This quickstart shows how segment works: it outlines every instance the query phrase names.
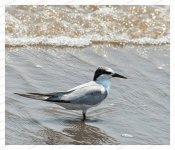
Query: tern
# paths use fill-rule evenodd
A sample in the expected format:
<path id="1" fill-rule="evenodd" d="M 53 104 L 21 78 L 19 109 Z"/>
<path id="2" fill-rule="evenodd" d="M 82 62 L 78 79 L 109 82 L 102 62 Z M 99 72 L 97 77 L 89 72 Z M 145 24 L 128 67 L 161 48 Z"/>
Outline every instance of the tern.
<path id="1" fill-rule="evenodd" d="M 16 94 L 24 97 L 41 100 L 49 102 L 53 102 L 69 110 L 81 110 L 82 112 L 83 117 L 83 121 L 86 120 L 86 113 L 89 108 L 99 105 L 104 99 L 108 96 L 111 85 L 110 79 L 116 77 L 120 78 L 127 79 L 127 78 L 114 72 L 111 68 L 105 67 L 99 67 L 95 72 L 93 79 L 94 80 L 84 84 L 82 84 L 71 89 L 67 91 L 62 91 L 51 93 L 29 93 L 25 94 L 15 93 Z"/>

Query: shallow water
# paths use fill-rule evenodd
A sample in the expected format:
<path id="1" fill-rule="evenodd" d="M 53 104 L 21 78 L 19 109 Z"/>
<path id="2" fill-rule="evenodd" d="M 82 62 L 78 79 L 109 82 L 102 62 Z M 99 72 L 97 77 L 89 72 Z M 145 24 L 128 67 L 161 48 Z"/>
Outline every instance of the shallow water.
<path id="1" fill-rule="evenodd" d="M 169 46 L 148 46 L 136 47 L 132 46 L 113 48 L 110 46 L 104 45 L 99 47 L 89 47 L 81 49 L 69 48 L 28 48 L 6 49 L 6 144 L 169 144 L 169 129 L 170 120 L 169 115 L 170 111 L 169 106 L 170 97 L 169 90 Z M 118 73 L 128 77 L 128 80 L 117 79 L 113 79 L 110 93 L 107 99 L 97 107 L 89 110 L 87 114 L 88 119 L 84 124 L 81 120 L 81 112 L 66 110 L 56 104 L 29 99 L 12 94 L 16 92 L 22 93 L 31 92 L 52 92 L 66 90 L 83 83 L 92 80 L 94 72 L 98 66 L 107 66 L 112 68 Z"/>
<path id="2" fill-rule="evenodd" d="M 169 31 L 169 6 L 6 6 L 6 22 L 5 27 L 6 37 L 5 39 L 6 43 L 6 144 L 170 144 L 170 72 Z M 56 104 L 28 99 L 14 94 L 14 93 L 41 92 L 53 92 L 67 90 L 85 82 L 92 80 L 95 70 L 100 66 L 106 66 L 111 68 L 118 73 L 127 77 L 127 80 L 117 79 L 112 79 L 112 86 L 109 95 L 106 100 L 97 107 L 88 110 L 87 115 L 88 118 L 86 122 L 81 121 L 82 116 L 81 112 L 66 110 Z"/>

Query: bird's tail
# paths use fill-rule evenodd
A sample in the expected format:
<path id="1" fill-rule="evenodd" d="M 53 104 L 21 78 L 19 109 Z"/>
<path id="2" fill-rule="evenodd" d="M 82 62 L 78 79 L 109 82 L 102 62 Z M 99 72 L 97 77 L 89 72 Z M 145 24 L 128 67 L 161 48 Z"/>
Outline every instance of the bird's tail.
<path id="1" fill-rule="evenodd" d="M 34 99 L 39 100 L 45 100 L 50 97 L 48 96 L 50 95 L 46 95 L 39 93 L 33 93 L 23 94 L 19 93 L 15 93 L 13 94 L 17 94 L 17 95 L 25 97 Z"/>
<path id="2" fill-rule="evenodd" d="M 13 94 L 17 94 L 17 95 L 25 97 L 39 100 L 43 100 L 50 101 L 54 102 L 60 100 L 57 98 L 62 96 L 62 95 L 71 93 L 73 90 L 69 91 L 62 91 L 51 93 L 26 93 L 28 94 L 15 93 Z M 61 102 L 63 101 L 58 101 Z M 55 99 L 56 97 L 56 101 Z"/>

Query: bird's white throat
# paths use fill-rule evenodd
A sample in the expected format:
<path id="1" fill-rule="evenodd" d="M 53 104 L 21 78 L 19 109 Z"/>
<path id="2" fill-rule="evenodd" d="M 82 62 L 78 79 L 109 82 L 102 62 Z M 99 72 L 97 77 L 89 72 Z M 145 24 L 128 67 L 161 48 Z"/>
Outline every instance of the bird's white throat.
<path id="1" fill-rule="evenodd" d="M 103 85 L 105 89 L 107 92 L 108 94 L 111 86 L 111 84 L 110 79 L 98 79 L 95 81 L 99 84 Z"/>

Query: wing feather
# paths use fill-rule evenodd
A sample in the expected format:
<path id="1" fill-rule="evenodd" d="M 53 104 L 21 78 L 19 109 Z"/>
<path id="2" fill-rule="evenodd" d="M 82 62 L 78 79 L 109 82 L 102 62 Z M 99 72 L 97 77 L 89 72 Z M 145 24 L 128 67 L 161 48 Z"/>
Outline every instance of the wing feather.
<path id="1" fill-rule="evenodd" d="M 49 93 L 30 93 L 26 94 L 16 93 L 15 94 L 25 97 L 35 99 L 47 101 L 52 102 L 61 103 L 65 103 L 82 104 L 93 105 L 97 104 L 106 98 L 107 94 L 106 90 L 105 89 L 102 85 L 100 85 L 93 81 L 86 83 L 71 89 L 68 91 Z"/>

